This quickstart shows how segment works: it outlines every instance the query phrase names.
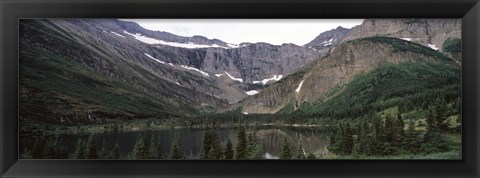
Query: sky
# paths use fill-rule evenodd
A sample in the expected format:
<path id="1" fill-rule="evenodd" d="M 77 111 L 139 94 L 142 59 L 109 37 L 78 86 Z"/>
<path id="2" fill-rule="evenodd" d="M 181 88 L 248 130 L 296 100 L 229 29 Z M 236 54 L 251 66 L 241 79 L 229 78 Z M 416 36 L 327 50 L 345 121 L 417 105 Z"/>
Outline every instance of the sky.
<path id="1" fill-rule="evenodd" d="M 345 28 L 350 28 L 354 26 L 359 25 L 363 22 L 363 19 L 122 19 L 120 20 L 132 21 L 137 23 L 144 28 L 149 30 L 170 32 L 177 35 L 190 37 L 194 35 L 199 35 L 204 36 L 210 39 L 216 38 L 229 43 L 236 44 L 244 42 L 256 43 L 257 42 L 266 42 L 271 44 L 280 45 L 284 43 L 292 43 L 300 46 L 309 42 L 321 33 L 341 26 Z"/>

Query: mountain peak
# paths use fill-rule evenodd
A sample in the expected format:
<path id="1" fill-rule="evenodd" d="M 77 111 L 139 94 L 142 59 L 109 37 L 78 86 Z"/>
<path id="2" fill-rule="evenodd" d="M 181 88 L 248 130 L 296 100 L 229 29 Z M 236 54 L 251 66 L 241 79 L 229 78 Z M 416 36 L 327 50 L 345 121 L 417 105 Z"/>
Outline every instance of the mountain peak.
<path id="1" fill-rule="evenodd" d="M 314 39 L 310 42 L 304 45 L 306 47 L 319 49 L 332 47 L 336 45 L 341 41 L 343 40 L 343 39 L 350 30 L 351 29 L 344 28 L 340 26 L 337 27 L 337 28 L 326 31 L 321 33 Z"/>

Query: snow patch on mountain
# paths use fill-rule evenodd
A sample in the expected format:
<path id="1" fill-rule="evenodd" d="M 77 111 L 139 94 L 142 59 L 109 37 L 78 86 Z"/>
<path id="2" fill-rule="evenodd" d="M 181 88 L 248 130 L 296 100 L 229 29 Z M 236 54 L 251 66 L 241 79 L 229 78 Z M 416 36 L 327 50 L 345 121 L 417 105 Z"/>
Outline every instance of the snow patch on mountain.
<path id="1" fill-rule="evenodd" d="M 270 81 L 278 81 L 284 76 L 282 75 L 273 75 L 273 77 L 271 78 L 264 79 L 261 81 L 253 81 L 254 85 L 255 84 L 263 83 L 261 84 L 265 85 Z"/>
<path id="2" fill-rule="evenodd" d="M 224 75 L 225 74 L 215 74 L 216 77 L 220 77 Z"/>
<path id="3" fill-rule="evenodd" d="M 112 31 L 109 33 L 111 33 L 118 36 L 125 38 L 126 38 L 126 37 L 122 35 Z"/>
<path id="4" fill-rule="evenodd" d="M 295 91 L 297 93 L 299 93 L 303 84 L 304 80 L 302 80 L 299 85 Z"/>
<path id="5" fill-rule="evenodd" d="M 429 47 L 434 50 L 437 50 L 437 52 L 439 48 L 437 47 L 436 46 L 436 45 L 428 43 L 428 47 Z"/>
<path id="6" fill-rule="evenodd" d="M 324 47 L 327 46 L 332 45 L 333 38 L 332 38 L 328 40 L 323 42 L 324 43 L 322 43 Z"/>
<path id="7" fill-rule="evenodd" d="M 150 55 L 146 53 L 143 54 L 150 58 L 162 64 L 164 64 L 166 63 L 162 61 L 158 59 L 157 59 Z"/>
<path id="8" fill-rule="evenodd" d="M 260 93 L 256 90 L 249 90 L 251 91 L 247 91 L 246 94 L 249 95 L 254 95 Z"/>
<path id="9" fill-rule="evenodd" d="M 196 44 L 192 42 L 184 43 L 173 42 L 169 42 L 152 38 L 148 37 L 145 36 L 139 33 L 134 34 L 124 30 L 124 33 L 130 35 L 134 37 L 135 39 L 148 44 L 159 44 L 176 47 L 187 48 L 191 49 L 196 48 L 223 48 L 228 49 L 228 47 L 225 47 L 217 45 L 218 44 L 208 45 Z"/>
<path id="10" fill-rule="evenodd" d="M 185 69 L 190 70 L 196 71 L 202 74 L 203 75 L 208 77 L 210 75 L 206 72 L 205 72 L 193 67 L 182 65 L 180 66 Z"/>
<path id="11" fill-rule="evenodd" d="M 225 72 L 229 78 L 231 78 L 233 80 L 240 81 L 238 82 L 243 82 L 243 79 L 239 78 L 236 78 L 231 75 L 227 72 Z"/>

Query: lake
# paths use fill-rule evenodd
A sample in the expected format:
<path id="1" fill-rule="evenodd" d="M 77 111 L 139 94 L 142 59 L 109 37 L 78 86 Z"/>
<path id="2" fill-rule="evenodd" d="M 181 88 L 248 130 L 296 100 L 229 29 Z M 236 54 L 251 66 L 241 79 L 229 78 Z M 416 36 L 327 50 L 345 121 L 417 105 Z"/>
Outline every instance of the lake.
<path id="1" fill-rule="evenodd" d="M 312 152 L 317 154 L 324 154 L 328 152 L 327 147 L 330 142 L 329 137 L 333 133 L 330 129 L 323 127 L 312 127 L 274 126 L 258 126 L 246 128 L 246 134 L 255 133 L 257 143 L 263 145 L 265 151 L 263 155 L 265 159 L 274 159 L 278 158 L 285 136 L 288 141 L 294 155 L 296 155 L 299 149 L 299 145 L 302 145 L 306 153 Z M 148 142 L 153 135 L 160 140 L 160 144 L 162 149 L 162 155 L 168 155 L 172 143 L 175 136 L 178 136 L 185 155 L 187 159 L 200 159 L 203 137 L 206 129 L 202 128 L 174 128 L 170 129 L 153 130 L 137 131 L 109 132 L 93 134 L 99 147 L 105 139 L 108 150 L 112 149 L 118 141 L 120 153 L 120 159 L 127 159 L 129 154 L 132 150 L 139 134 L 142 134 Z M 81 134 L 75 135 L 69 134 L 59 135 L 59 142 L 64 145 L 72 158 L 75 151 L 75 145 L 79 139 L 87 140 L 91 134 Z M 223 150 L 229 138 L 235 149 L 238 128 L 230 127 L 225 128 L 216 128 Z M 20 139 L 20 149 L 22 150 L 27 146 L 31 151 L 36 137 L 32 136 L 22 136 Z"/>

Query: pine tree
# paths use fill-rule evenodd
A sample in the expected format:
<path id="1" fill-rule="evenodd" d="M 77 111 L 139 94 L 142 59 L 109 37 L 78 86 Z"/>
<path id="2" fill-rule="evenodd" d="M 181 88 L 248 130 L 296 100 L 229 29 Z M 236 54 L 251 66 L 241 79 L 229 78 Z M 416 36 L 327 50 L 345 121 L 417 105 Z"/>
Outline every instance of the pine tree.
<path id="1" fill-rule="evenodd" d="M 233 147 L 230 139 L 228 139 L 225 150 L 224 157 L 226 159 L 233 159 L 234 155 Z"/>
<path id="2" fill-rule="evenodd" d="M 398 113 L 396 119 L 395 118 L 394 132 L 392 140 L 392 144 L 397 147 L 400 146 L 405 136 L 404 129 L 405 125 L 404 124 L 403 119 L 400 113 Z"/>
<path id="3" fill-rule="evenodd" d="M 291 159 L 292 155 L 289 143 L 288 142 L 286 136 L 283 141 L 283 145 L 280 152 L 280 159 Z"/>
<path id="4" fill-rule="evenodd" d="M 246 157 L 247 142 L 246 137 L 245 129 L 242 127 L 240 127 L 239 130 L 237 137 L 237 145 L 235 151 L 235 159 L 245 159 Z"/>
<path id="5" fill-rule="evenodd" d="M 438 120 L 435 119 L 435 114 L 432 108 L 429 108 L 429 110 L 427 114 L 427 130 L 425 134 L 424 135 L 423 141 L 422 148 L 425 152 L 435 152 L 444 151 L 448 150 L 448 143 L 443 137 L 440 132 L 440 130 L 437 123 Z"/>
<path id="6" fill-rule="evenodd" d="M 251 149 L 251 150 L 248 155 L 247 158 L 248 159 L 262 159 L 263 157 L 264 150 L 262 145 L 258 144 L 255 144 Z"/>
<path id="7" fill-rule="evenodd" d="M 441 98 L 442 99 L 437 99 L 435 105 L 434 109 L 433 116 L 438 125 L 438 129 L 440 129 L 440 131 L 444 132 L 448 130 L 448 124 L 449 123 L 445 122 L 447 118 L 445 115 L 446 115 L 446 103 L 445 99 Z"/>
<path id="8" fill-rule="evenodd" d="M 85 159 L 85 152 L 84 143 L 82 139 L 79 139 L 77 142 L 75 149 L 74 155 L 74 159 Z"/>
<path id="9" fill-rule="evenodd" d="M 87 159 L 98 159 L 98 156 L 97 151 L 95 137 L 94 139 L 93 135 L 94 134 L 90 135 L 90 137 L 88 141 L 86 156 Z"/>
<path id="10" fill-rule="evenodd" d="M 341 152 L 345 153 L 346 154 L 350 154 L 352 153 L 353 145 L 353 135 L 351 127 L 349 123 L 348 122 L 345 126 L 345 129 L 343 133 L 341 142 L 340 147 Z"/>
<path id="11" fill-rule="evenodd" d="M 201 159 L 212 159 L 208 156 L 210 156 L 210 150 L 212 147 L 213 138 L 212 137 L 211 131 L 207 128 L 207 131 L 205 131 L 203 139 L 203 147 L 201 155 Z"/>
<path id="12" fill-rule="evenodd" d="M 103 139 L 100 151 L 99 150 L 98 157 L 101 159 L 107 159 L 108 157 L 108 152 L 106 146 L 107 148 L 106 143 L 106 141 L 107 140 Z"/>
<path id="13" fill-rule="evenodd" d="M 403 140 L 402 145 L 403 149 L 410 152 L 411 153 L 417 153 L 419 150 L 420 142 L 419 137 L 415 130 L 415 122 L 412 120 L 409 121 L 409 122 L 407 131 L 405 135 L 405 139 Z"/>
<path id="14" fill-rule="evenodd" d="M 153 135 L 152 135 L 150 143 L 149 152 L 150 159 L 161 159 L 163 158 L 162 153 L 162 151 L 160 143 L 160 139 L 155 140 Z"/>
<path id="15" fill-rule="evenodd" d="M 306 157 L 305 156 L 304 149 L 300 143 L 299 148 L 297 154 L 297 155 L 296 159 L 305 159 Z"/>
<path id="16" fill-rule="evenodd" d="M 131 158 L 134 159 L 148 159 L 149 157 L 147 144 L 146 144 L 144 139 L 142 135 L 139 135 L 136 140 L 136 142 L 132 151 Z"/>
<path id="17" fill-rule="evenodd" d="M 117 142 L 114 147 L 111 153 L 110 154 L 110 159 L 120 159 L 120 154 L 118 142 Z"/>
<path id="18" fill-rule="evenodd" d="M 210 150 L 209 154 L 209 158 L 212 159 L 222 159 L 223 155 L 223 151 L 221 147 L 220 141 L 217 132 L 212 131 L 211 133 L 211 137 L 212 141 Z"/>
<path id="19" fill-rule="evenodd" d="M 170 152 L 169 158 L 172 159 L 184 159 L 184 154 L 182 149 L 181 148 L 180 142 L 178 136 L 177 136 L 174 140 L 171 147 Z"/>

